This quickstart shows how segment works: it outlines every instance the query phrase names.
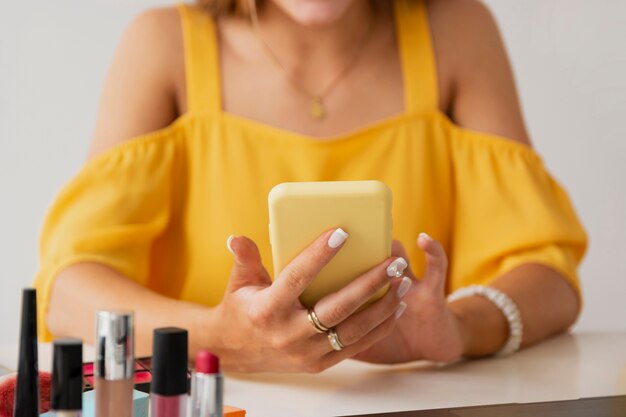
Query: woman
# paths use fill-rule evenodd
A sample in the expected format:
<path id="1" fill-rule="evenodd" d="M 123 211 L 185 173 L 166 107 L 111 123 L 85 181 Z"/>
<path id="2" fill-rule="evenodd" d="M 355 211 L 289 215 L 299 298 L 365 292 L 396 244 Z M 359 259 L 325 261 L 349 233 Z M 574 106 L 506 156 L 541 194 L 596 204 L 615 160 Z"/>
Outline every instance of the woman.
<path id="1" fill-rule="evenodd" d="M 138 351 L 149 352 L 152 328 L 173 324 L 190 329 L 190 353 L 206 346 L 220 355 L 226 369 L 242 371 L 319 372 L 349 357 L 380 364 L 426 359 L 444 362 L 513 351 L 568 329 L 581 309 L 576 268 L 585 251 L 586 237 L 563 190 L 550 178 L 532 148 L 523 122 L 511 72 L 495 23 L 483 5 L 475 0 L 267 0 L 255 4 L 246 0 L 204 0 L 197 5 L 153 10 L 138 17 L 124 35 L 105 86 L 89 162 L 60 195 L 47 218 L 42 237 L 42 264 L 36 283 L 41 295 L 40 326 L 44 337 L 72 335 L 92 340 L 94 314 L 98 308 L 124 308 L 136 310 Z M 279 182 L 292 181 L 378 179 L 388 184 L 394 193 L 394 255 L 307 312 L 297 297 L 345 242 L 346 235 L 335 229 L 325 232 L 272 280 L 262 263 L 271 259 L 267 230 L 267 192 Z M 360 312 L 357 307 L 389 281 L 392 289 L 381 300 Z"/>

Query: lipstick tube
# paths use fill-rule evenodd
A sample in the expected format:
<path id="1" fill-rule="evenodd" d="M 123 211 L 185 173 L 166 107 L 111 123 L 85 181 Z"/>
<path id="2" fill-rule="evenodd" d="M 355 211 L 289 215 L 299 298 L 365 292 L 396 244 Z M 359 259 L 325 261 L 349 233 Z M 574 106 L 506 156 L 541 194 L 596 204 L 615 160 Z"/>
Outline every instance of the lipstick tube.
<path id="1" fill-rule="evenodd" d="M 54 341 L 53 348 L 53 366 L 51 390 L 51 408 L 53 417 L 82 417 L 82 341 L 78 339 L 60 339 Z"/>
<path id="2" fill-rule="evenodd" d="M 96 408 L 96 417 L 132 417 L 133 407 L 134 344 L 134 320 L 133 313 L 129 311 L 98 311 L 97 316 L 95 378 Z"/>
<path id="3" fill-rule="evenodd" d="M 223 397 L 224 387 L 223 376 L 220 372 L 219 358 L 215 355 L 206 350 L 202 350 L 197 353 L 195 371 L 192 378 L 191 397 L 191 417 L 223 417 Z"/>
<path id="4" fill-rule="evenodd" d="M 152 379 L 150 397 L 150 417 L 185 417 L 187 413 L 187 400 L 188 384 L 187 380 L 188 364 L 188 335 L 187 330 L 172 327 L 155 329 L 153 335 Z"/>

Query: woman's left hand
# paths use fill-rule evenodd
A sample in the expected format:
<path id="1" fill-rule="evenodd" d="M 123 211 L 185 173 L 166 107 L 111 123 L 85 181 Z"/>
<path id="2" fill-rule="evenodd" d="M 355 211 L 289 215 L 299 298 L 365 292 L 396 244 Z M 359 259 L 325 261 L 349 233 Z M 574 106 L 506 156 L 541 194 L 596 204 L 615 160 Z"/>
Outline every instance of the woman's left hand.
<path id="1" fill-rule="evenodd" d="M 407 306 L 406 310 L 399 320 L 392 334 L 354 357 L 358 360 L 375 363 L 398 363 L 422 359 L 440 362 L 452 362 L 460 359 L 463 353 L 463 340 L 461 336 L 461 323 L 448 306 L 444 291 L 447 272 L 447 257 L 441 245 L 427 235 L 421 234 L 417 241 L 418 246 L 426 255 L 426 269 L 423 279 L 417 281 L 410 267 L 405 271 L 405 275 L 411 278 L 412 284 L 407 294 L 403 299 Z M 401 243 L 394 240 L 392 254 L 409 259 Z"/>

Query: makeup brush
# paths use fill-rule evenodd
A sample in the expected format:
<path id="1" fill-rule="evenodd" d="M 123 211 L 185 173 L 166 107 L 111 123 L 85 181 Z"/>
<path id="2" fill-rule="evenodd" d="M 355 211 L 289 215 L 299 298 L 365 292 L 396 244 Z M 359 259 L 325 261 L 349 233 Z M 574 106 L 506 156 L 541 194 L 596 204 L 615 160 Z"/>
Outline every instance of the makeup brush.
<path id="1" fill-rule="evenodd" d="M 15 391 L 17 379 L 17 373 L 12 373 L 7 375 L 0 377 L 0 417 L 13 417 L 13 412 L 15 401 Z M 40 414 L 50 410 L 50 400 L 51 378 L 51 374 L 46 372 L 39 372 L 40 400 Z"/>

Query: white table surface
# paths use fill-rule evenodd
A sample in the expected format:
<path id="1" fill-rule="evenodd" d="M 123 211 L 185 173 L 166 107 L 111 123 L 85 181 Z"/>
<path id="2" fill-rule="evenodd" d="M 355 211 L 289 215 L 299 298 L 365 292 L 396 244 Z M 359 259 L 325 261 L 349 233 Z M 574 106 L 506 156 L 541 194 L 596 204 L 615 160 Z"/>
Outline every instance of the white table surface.
<path id="1" fill-rule="evenodd" d="M 626 395 L 626 333 L 578 333 L 558 337 L 505 358 L 470 361 L 446 367 L 420 362 L 395 366 L 378 366 L 349 361 L 317 375 L 243 374 L 226 374 L 225 403 L 248 410 L 249 417 L 319 417 L 487 404 L 557 400 L 613 395 Z M 0 364 L 14 368 L 17 350 L 15 346 L 0 346 Z M 40 345 L 40 369 L 49 371 L 51 352 L 50 345 Z M 91 360 L 94 351 L 86 347 L 85 360 Z"/>

